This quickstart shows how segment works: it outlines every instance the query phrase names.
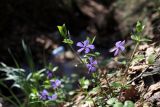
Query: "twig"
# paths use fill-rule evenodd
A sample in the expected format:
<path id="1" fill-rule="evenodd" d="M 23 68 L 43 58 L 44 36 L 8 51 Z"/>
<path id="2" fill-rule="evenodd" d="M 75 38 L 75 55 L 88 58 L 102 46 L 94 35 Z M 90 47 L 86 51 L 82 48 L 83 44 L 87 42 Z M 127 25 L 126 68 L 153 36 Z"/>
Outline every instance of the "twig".
<path id="1" fill-rule="evenodd" d="M 132 80 L 127 83 L 127 85 L 140 78 L 147 70 L 150 66 L 147 67 L 143 70 L 141 74 L 140 74 L 136 77 L 132 79 Z"/>
<path id="2" fill-rule="evenodd" d="M 128 84 L 129 84 L 138 79 L 144 74 L 151 65 L 150 65 L 144 69 L 141 74 L 140 74 L 136 77 L 132 79 L 132 80 L 127 83 Z M 158 54 L 155 59 L 156 61 L 160 56 L 160 54 Z M 159 52 L 158 51 L 158 53 L 159 53 Z"/>

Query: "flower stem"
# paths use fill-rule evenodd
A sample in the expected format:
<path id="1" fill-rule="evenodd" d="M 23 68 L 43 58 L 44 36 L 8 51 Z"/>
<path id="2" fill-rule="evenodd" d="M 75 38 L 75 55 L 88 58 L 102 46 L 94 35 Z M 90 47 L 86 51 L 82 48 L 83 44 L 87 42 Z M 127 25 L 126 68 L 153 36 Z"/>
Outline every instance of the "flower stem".
<path id="1" fill-rule="evenodd" d="M 109 78 L 104 76 L 106 75 L 104 74 L 102 74 L 103 72 L 100 68 L 98 64 L 97 67 L 100 71 L 101 72 L 100 76 L 98 77 L 101 78 L 102 75 L 104 75 L 103 78 L 106 80 L 109 91 L 111 93 L 111 97 L 113 95 L 113 91 L 111 87 L 107 78 Z M 101 80 L 99 78 L 99 81 Z M 107 73 L 105 74 L 107 75 Z"/>
<path id="2" fill-rule="evenodd" d="M 132 53 L 129 61 L 127 65 L 127 67 L 124 72 L 125 73 L 125 77 L 126 81 L 127 79 L 128 72 L 127 72 L 130 66 L 132 59 L 133 61 L 134 55 L 135 53 L 140 43 L 141 42 L 137 42 L 135 47 Z"/>
<path id="3" fill-rule="evenodd" d="M 87 97 L 86 98 L 86 99 L 90 98 L 93 103 L 94 107 L 98 107 L 97 106 L 95 102 L 91 96 L 89 94 L 87 90 L 83 90 L 85 93 Z"/>
<path id="4" fill-rule="evenodd" d="M 0 84 L 8 90 L 17 102 L 21 107 L 21 102 L 20 101 L 17 97 L 12 91 L 13 90 L 10 90 L 8 86 L 1 82 Z"/>
<path id="5" fill-rule="evenodd" d="M 81 63 L 85 65 L 85 64 L 81 58 L 73 48 L 69 43 L 69 48 L 72 50 L 75 55 L 76 57 L 77 55 L 77 57 Z"/>
<path id="6" fill-rule="evenodd" d="M 132 61 L 135 53 L 138 47 L 140 42 L 137 42 L 133 52 L 131 56 L 130 63 Z"/>
<path id="7" fill-rule="evenodd" d="M 7 100 L 11 103 L 17 107 L 19 106 L 13 101 L 7 97 L 0 93 L 0 96 Z"/>

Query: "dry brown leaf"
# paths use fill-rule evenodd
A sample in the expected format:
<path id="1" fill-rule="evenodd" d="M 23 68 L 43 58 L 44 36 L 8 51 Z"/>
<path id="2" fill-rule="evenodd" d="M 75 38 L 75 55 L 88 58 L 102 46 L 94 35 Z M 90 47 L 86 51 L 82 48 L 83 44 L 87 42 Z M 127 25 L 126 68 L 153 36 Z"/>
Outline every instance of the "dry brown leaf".
<path id="1" fill-rule="evenodd" d="M 144 99 L 147 99 L 145 100 L 153 103 L 156 104 L 157 107 L 160 107 L 160 82 L 159 82 L 155 84 L 154 84 L 149 87 L 148 92 L 144 95 Z"/>
<path id="2" fill-rule="evenodd" d="M 138 49 L 139 51 L 143 51 L 147 49 L 149 46 L 148 44 L 143 44 L 145 45 L 140 45 Z"/>
<path id="3" fill-rule="evenodd" d="M 138 66 L 133 66 L 129 67 L 129 70 L 130 72 L 141 71 L 147 67 L 149 66 L 147 65 L 136 65 Z"/>
<path id="4" fill-rule="evenodd" d="M 148 50 L 145 51 L 145 56 L 148 56 L 154 53 L 155 52 L 155 48 L 154 47 L 150 47 L 146 49 Z"/>

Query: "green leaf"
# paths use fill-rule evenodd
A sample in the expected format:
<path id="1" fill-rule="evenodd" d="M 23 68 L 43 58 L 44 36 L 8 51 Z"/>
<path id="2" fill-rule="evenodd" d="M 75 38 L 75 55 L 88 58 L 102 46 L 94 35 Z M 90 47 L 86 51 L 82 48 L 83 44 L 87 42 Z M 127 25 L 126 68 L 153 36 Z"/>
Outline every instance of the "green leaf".
<path id="1" fill-rule="evenodd" d="M 154 64 L 154 63 L 156 59 L 156 55 L 154 54 L 150 54 L 147 58 L 148 65 L 149 64 Z"/>
<path id="2" fill-rule="evenodd" d="M 96 38 L 96 36 L 94 36 L 91 42 L 91 44 L 93 44 Z"/>
<path id="3" fill-rule="evenodd" d="M 117 102 L 112 106 L 115 107 L 123 107 L 123 103 L 119 102 Z"/>
<path id="4" fill-rule="evenodd" d="M 82 88 L 84 89 L 88 89 L 88 87 L 90 84 L 89 80 L 84 78 L 83 78 L 79 80 L 79 82 Z"/>
<path id="5" fill-rule="evenodd" d="M 89 106 L 89 107 L 93 107 L 94 106 L 93 101 L 91 98 L 87 98 L 89 99 L 85 100 L 85 104 Z"/>
<path id="6" fill-rule="evenodd" d="M 92 37 L 94 38 L 88 38 L 90 37 L 85 38 L 90 42 L 88 43 L 93 44 L 96 38 L 96 36 Z"/>
<path id="7" fill-rule="evenodd" d="M 89 53 L 84 55 L 85 58 L 94 57 L 96 57 L 100 55 L 100 53 L 98 52 L 94 52 L 96 53 Z"/>
<path id="8" fill-rule="evenodd" d="M 50 82 L 49 80 L 45 80 L 44 82 L 45 86 L 47 83 L 47 85 L 51 83 Z"/>
<path id="9" fill-rule="evenodd" d="M 129 101 L 125 101 L 124 104 L 124 106 L 122 107 L 134 107 L 134 103 L 133 102 L 128 100 Z"/>
<path id="10" fill-rule="evenodd" d="M 0 71 L 2 71 L 6 73 L 6 76 L 4 80 L 13 80 L 14 82 L 12 87 L 17 86 L 18 86 L 18 89 L 20 85 L 21 87 L 22 89 L 23 87 L 22 88 L 23 82 L 25 78 L 26 78 L 24 72 L 25 72 L 24 69 L 21 69 L 17 68 L 19 69 L 11 67 L 10 67 L 3 63 L 0 63 Z"/>
<path id="11" fill-rule="evenodd" d="M 44 85 L 45 90 L 46 89 L 49 89 L 51 87 L 50 83 L 49 85 Z"/>
<path id="12" fill-rule="evenodd" d="M 35 71 L 35 67 L 34 62 L 33 60 L 31 51 L 29 47 L 28 48 L 24 41 L 23 39 L 22 41 L 22 46 L 25 53 L 25 55 L 28 65 L 32 72 Z"/>
<path id="13" fill-rule="evenodd" d="M 58 29 L 60 34 L 63 38 L 67 38 L 67 30 L 65 24 L 61 25 L 63 26 L 57 26 Z"/>
<path id="14" fill-rule="evenodd" d="M 64 43 L 72 45 L 73 43 L 74 42 L 70 39 L 64 39 L 63 41 Z"/>
<path id="15" fill-rule="evenodd" d="M 117 88 L 121 88 L 122 86 L 122 84 L 117 82 L 113 82 L 111 85 L 112 87 Z"/>
<path id="16" fill-rule="evenodd" d="M 35 88 L 33 88 L 31 89 L 32 93 L 37 94 L 38 92 L 39 91 Z"/>
<path id="17" fill-rule="evenodd" d="M 125 61 L 124 59 L 121 63 L 124 65 L 128 64 L 127 63 L 126 59 Z"/>
<path id="18" fill-rule="evenodd" d="M 19 85 L 19 84 L 14 83 L 11 87 L 23 88 Z"/>
<path id="19" fill-rule="evenodd" d="M 119 64 L 126 65 L 127 61 L 127 59 L 123 58 L 119 58 L 117 61 Z"/>
<path id="20" fill-rule="evenodd" d="M 132 62 L 132 66 L 133 65 L 145 59 L 144 55 L 136 55 L 132 61 L 131 64 Z"/>
<path id="21" fill-rule="evenodd" d="M 96 73 L 92 73 L 93 78 L 96 78 L 97 76 L 97 74 Z"/>
<path id="22" fill-rule="evenodd" d="M 58 29 L 60 33 L 60 35 L 64 37 L 65 33 L 64 35 L 63 28 L 63 26 L 57 26 Z"/>
<path id="23" fill-rule="evenodd" d="M 100 56 L 100 53 L 98 52 L 93 53 L 97 56 Z"/>
<path id="24" fill-rule="evenodd" d="M 137 41 L 137 39 L 135 35 L 131 35 L 131 39 Z"/>
<path id="25" fill-rule="evenodd" d="M 130 89 L 132 87 L 128 84 L 124 85 L 121 87 L 124 89 Z"/>
<path id="26" fill-rule="evenodd" d="M 152 40 L 145 38 L 141 38 L 140 41 L 143 42 L 147 42 L 152 41 Z"/>
<path id="27" fill-rule="evenodd" d="M 140 36 L 138 35 L 131 35 L 131 39 L 139 42 L 140 40 Z"/>
<path id="28" fill-rule="evenodd" d="M 142 32 L 143 31 L 145 26 L 141 23 L 143 22 L 138 21 L 136 25 L 136 31 L 138 32 Z"/>
<path id="29" fill-rule="evenodd" d="M 58 69 L 57 65 L 56 67 L 53 68 L 52 71 L 53 72 L 57 71 Z"/>
<path id="30" fill-rule="evenodd" d="M 101 89 L 98 85 L 97 87 L 93 88 L 89 93 L 90 95 L 93 94 L 93 95 L 99 92 Z"/>
<path id="31" fill-rule="evenodd" d="M 44 68 L 40 70 L 35 73 L 41 74 L 46 71 L 46 68 Z"/>
<path id="32" fill-rule="evenodd" d="M 95 57 L 97 55 L 93 54 L 89 53 L 89 54 L 84 55 L 84 59 L 85 58 Z"/>
<path id="33" fill-rule="evenodd" d="M 26 78 L 27 81 L 31 79 L 29 78 L 31 78 L 33 73 L 29 73 Z"/>
<path id="34" fill-rule="evenodd" d="M 107 102 L 108 105 L 114 105 L 117 101 L 118 103 L 118 99 L 116 98 L 110 98 Z"/>
<path id="35" fill-rule="evenodd" d="M 70 91 L 68 94 L 71 96 L 72 96 L 77 92 L 73 91 Z"/>
<path id="36" fill-rule="evenodd" d="M 47 68 L 50 70 L 52 70 L 54 67 L 52 63 L 49 63 Z"/>
<path id="37" fill-rule="evenodd" d="M 83 85 L 82 88 L 87 89 L 88 89 L 88 87 L 90 84 L 89 80 L 85 80 Z"/>

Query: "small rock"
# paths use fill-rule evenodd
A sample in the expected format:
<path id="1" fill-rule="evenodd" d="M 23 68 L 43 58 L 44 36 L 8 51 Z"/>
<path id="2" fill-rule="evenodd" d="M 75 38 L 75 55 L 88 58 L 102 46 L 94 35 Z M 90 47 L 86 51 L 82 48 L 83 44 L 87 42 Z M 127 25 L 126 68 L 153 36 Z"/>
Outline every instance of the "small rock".
<path id="1" fill-rule="evenodd" d="M 66 51 L 65 54 L 65 58 L 70 60 L 73 59 L 74 59 L 74 54 L 70 51 Z"/>

